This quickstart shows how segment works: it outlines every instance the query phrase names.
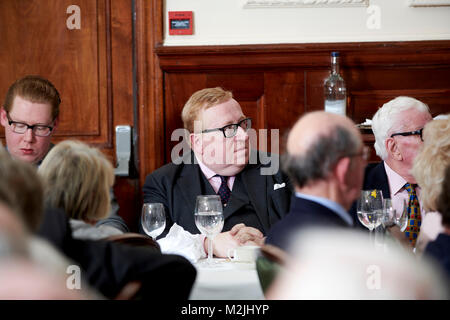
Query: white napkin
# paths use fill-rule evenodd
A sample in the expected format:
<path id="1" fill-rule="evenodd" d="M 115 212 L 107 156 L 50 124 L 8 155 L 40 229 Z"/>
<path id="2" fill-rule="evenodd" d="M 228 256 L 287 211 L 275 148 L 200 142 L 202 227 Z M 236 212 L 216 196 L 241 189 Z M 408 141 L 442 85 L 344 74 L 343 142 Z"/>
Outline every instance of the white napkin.
<path id="1" fill-rule="evenodd" d="M 372 124 L 372 120 L 370 119 L 368 119 L 366 118 L 365 122 L 364 122 L 359 125 L 362 125 L 367 126 Z"/>
<path id="2" fill-rule="evenodd" d="M 191 263 L 195 263 L 201 258 L 206 256 L 203 246 L 205 236 L 201 234 L 192 234 L 186 231 L 180 226 L 174 223 L 170 229 L 168 233 L 164 238 L 157 240 L 160 246 L 163 253 L 170 254 L 175 254 L 180 255 L 188 259 Z"/>

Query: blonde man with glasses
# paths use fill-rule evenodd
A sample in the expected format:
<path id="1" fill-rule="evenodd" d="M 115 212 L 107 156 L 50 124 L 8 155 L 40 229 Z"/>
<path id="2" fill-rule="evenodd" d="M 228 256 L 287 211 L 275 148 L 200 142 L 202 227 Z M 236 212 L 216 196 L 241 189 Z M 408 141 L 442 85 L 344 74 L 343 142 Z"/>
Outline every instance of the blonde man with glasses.
<path id="1" fill-rule="evenodd" d="M 59 107 L 61 100 L 58 92 L 51 82 L 41 77 L 37 76 L 27 76 L 16 81 L 8 90 L 3 107 L 0 112 L 0 123 L 5 129 L 5 136 L 8 152 L 14 157 L 29 163 L 39 165 L 51 147 L 51 139 L 58 126 L 59 120 Z"/>
<path id="2" fill-rule="evenodd" d="M 216 256 L 226 257 L 228 249 L 245 243 L 262 244 L 263 238 L 273 224 L 283 217 L 287 211 L 291 193 L 287 179 L 278 169 L 273 174 L 264 175 L 262 169 L 267 166 L 258 161 L 248 161 L 253 158 L 250 151 L 248 130 L 251 126 L 251 119 L 244 114 L 239 104 L 233 97 L 232 93 L 218 87 L 199 90 L 190 97 L 183 108 L 182 117 L 189 141 L 190 149 L 179 164 L 172 162 L 160 168 L 147 176 L 143 189 L 144 202 L 159 202 L 164 204 L 167 217 L 166 232 L 175 224 L 192 234 L 200 234 L 195 224 L 194 217 L 195 202 L 198 195 L 211 194 L 220 194 L 225 216 L 223 232 L 215 238 L 213 252 Z M 201 253 L 206 256 L 207 246 L 204 240 Z M 201 239 L 205 239 L 200 235 L 196 235 Z"/>
<path id="3" fill-rule="evenodd" d="M 59 121 L 59 115 L 61 100 L 59 92 L 53 84 L 48 80 L 40 76 L 34 75 L 27 75 L 15 81 L 8 90 L 3 104 L 3 108 L 0 109 L 0 123 L 5 129 L 6 148 L 12 157 L 38 166 L 40 165 L 47 154 L 53 146 L 51 140 L 58 127 Z M 111 213 L 110 218 L 100 221 L 98 225 L 108 224 L 124 232 L 129 232 L 128 226 L 118 214 L 119 207 L 112 189 L 110 190 L 111 202 Z"/>

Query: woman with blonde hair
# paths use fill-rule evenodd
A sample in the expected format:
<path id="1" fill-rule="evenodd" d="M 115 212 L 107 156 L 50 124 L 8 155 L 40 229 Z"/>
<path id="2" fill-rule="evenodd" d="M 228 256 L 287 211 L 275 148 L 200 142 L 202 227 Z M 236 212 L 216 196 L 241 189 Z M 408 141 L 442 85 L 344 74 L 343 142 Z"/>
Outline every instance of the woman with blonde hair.
<path id="1" fill-rule="evenodd" d="M 417 243 L 417 249 L 420 252 L 424 250 L 429 241 L 434 241 L 437 237 L 444 229 L 442 225 L 442 218 L 437 207 L 437 200 L 442 191 L 446 167 L 450 165 L 450 118 L 444 119 L 434 120 L 427 123 L 423 130 L 423 137 L 424 143 L 420 153 L 415 157 L 412 173 L 421 188 L 421 193 L 420 197 L 424 211 L 419 237 Z"/>
<path id="2" fill-rule="evenodd" d="M 111 226 L 103 225 L 98 227 L 94 226 L 97 221 L 108 217 L 110 210 L 110 189 L 114 182 L 114 173 L 112 165 L 98 149 L 79 141 L 66 140 L 53 147 L 47 155 L 38 170 L 44 181 L 46 206 L 63 209 L 69 217 L 74 238 L 96 240 L 106 238 L 112 235 L 120 234 L 123 232 Z"/>

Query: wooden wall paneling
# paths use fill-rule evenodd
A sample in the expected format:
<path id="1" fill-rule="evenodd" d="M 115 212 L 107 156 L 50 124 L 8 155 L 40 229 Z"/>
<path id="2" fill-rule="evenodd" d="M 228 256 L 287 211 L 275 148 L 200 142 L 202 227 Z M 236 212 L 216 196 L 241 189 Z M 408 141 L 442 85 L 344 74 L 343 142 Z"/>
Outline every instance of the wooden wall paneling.
<path id="1" fill-rule="evenodd" d="M 305 112 L 309 112 L 317 110 L 324 110 L 324 91 L 323 86 L 324 80 L 328 77 L 330 73 L 329 69 L 321 68 L 316 70 L 310 70 L 306 71 L 306 99 L 305 97 L 306 103 Z"/>
<path id="2" fill-rule="evenodd" d="M 410 95 L 428 103 L 433 115 L 450 112 L 450 97 L 448 93 L 450 86 L 449 70 L 450 66 L 450 41 L 412 41 L 410 42 L 344 43 L 309 44 L 213 46 L 171 47 L 158 46 L 156 50 L 162 72 L 170 75 L 192 72 L 203 74 L 209 79 L 215 79 L 214 83 L 242 86 L 242 92 L 256 92 L 259 85 L 250 80 L 246 81 L 249 74 L 264 73 L 264 86 L 260 98 L 255 101 L 257 109 L 261 109 L 259 121 L 264 123 L 265 128 L 280 128 L 285 134 L 299 116 L 305 112 L 316 110 L 323 110 L 323 81 L 329 75 L 330 65 L 330 51 L 341 51 L 341 69 L 347 83 L 348 101 L 348 115 L 357 123 L 362 122 L 367 118 L 371 118 L 380 105 L 399 95 Z M 363 132 L 364 141 L 368 146 L 373 146 L 373 135 L 369 132 Z M 182 82 L 177 82 L 176 90 L 168 88 L 173 84 L 165 83 L 166 90 L 171 92 L 184 91 Z M 170 105 L 165 105 L 166 112 L 170 112 Z M 377 159 L 373 151 L 371 160 Z M 227 73 L 232 75 L 224 77 Z"/>
<path id="3" fill-rule="evenodd" d="M 265 124 L 259 128 L 269 128 L 268 135 L 271 135 L 270 129 L 275 129 L 279 130 L 279 134 L 278 147 L 272 144 L 275 142 L 270 139 L 270 144 L 269 151 L 276 152 L 277 148 L 279 153 L 283 153 L 285 149 L 285 142 L 289 129 L 306 109 L 305 74 L 306 72 L 302 69 L 297 69 L 293 71 L 283 72 L 265 72 L 265 102 L 267 115 Z"/>
<path id="4" fill-rule="evenodd" d="M 0 56 L 2 77 L 0 81 L 0 94 L 3 99 L 8 88 L 15 80 L 28 74 L 39 74 L 51 80 L 60 92 L 62 98 L 59 129 L 55 132 L 55 142 L 72 136 L 98 145 L 111 146 L 111 142 L 108 138 L 108 124 L 107 115 L 111 106 L 107 104 L 106 69 L 106 43 L 105 24 L 106 18 L 105 1 L 96 1 L 82 0 L 77 3 L 81 7 L 82 25 L 80 30 L 69 30 L 66 25 L 67 14 L 65 9 L 71 5 L 71 1 L 4 1 L 0 2 Z M 42 37 L 43 34 L 52 36 Z"/>

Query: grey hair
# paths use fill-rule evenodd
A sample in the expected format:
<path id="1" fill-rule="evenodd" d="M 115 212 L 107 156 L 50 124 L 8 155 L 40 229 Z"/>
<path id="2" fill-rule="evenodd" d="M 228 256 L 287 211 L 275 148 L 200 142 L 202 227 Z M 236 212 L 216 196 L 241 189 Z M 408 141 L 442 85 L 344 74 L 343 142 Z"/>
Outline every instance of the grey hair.
<path id="1" fill-rule="evenodd" d="M 308 182 L 327 178 L 331 171 L 340 159 L 346 156 L 355 155 L 361 143 L 357 137 L 344 127 L 337 125 L 330 135 L 321 135 L 316 142 L 311 145 L 307 151 L 299 155 L 294 155 L 287 153 L 283 155 L 282 162 L 283 169 L 289 176 L 296 186 L 302 187 L 308 184 Z"/>
<path id="2" fill-rule="evenodd" d="M 399 114 L 404 111 L 410 109 L 415 109 L 421 112 L 430 112 L 428 105 L 414 98 L 405 96 L 399 96 L 384 104 L 375 114 L 372 119 L 372 128 L 375 138 L 374 146 L 376 153 L 381 159 L 385 160 L 388 154 L 385 145 L 386 140 L 394 130 L 402 130 L 401 119 L 399 119 Z"/>

